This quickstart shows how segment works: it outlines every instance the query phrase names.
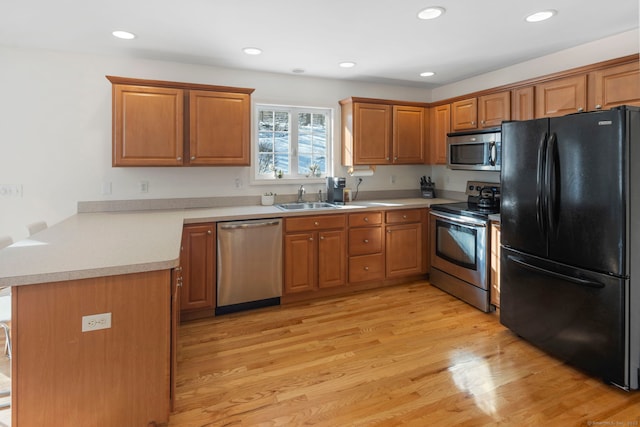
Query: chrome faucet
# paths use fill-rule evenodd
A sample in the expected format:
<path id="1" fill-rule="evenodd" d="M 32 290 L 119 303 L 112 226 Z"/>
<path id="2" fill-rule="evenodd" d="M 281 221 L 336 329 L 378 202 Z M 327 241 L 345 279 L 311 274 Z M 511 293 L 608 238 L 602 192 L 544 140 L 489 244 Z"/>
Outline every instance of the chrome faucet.
<path id="1" fill-rule="evenodd" d="M 297 197 L 297 203 L 302 203 L 303 201 L 303 195 L 305 192 L 304 185 L 301 185 L 298 190 Z"/>

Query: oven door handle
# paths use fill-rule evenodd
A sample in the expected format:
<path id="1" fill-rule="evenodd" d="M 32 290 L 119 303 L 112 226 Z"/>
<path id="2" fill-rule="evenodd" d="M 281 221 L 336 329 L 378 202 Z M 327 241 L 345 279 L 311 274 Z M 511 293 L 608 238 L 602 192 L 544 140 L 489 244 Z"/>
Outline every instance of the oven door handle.
<path id="1" fill-rule="evenodd" d="M 479 220 L 475 220 L 470 218 L 438 212 L 431 211 L 430 214 L 434 216 L 451 222 L 456 223 L 478 227 L 487 228 L 487 221 Z"/>

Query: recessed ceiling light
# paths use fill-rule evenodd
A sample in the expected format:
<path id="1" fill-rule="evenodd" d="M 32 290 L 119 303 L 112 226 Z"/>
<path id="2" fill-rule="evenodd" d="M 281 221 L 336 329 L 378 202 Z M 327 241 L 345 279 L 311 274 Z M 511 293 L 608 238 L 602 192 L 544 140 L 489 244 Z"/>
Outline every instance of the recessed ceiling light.
<path id="1" fill-rule="evenodd" d="M 552 17 L 557 14 L 557 11 L 553 10 L 547 10 L 543 11 L 537 12 L 527 16 L 525 19 L 528 22 L 538 22 L 546 20 Z"/>
<path id="2" fill-rule="evenodd" d="M 423 77 L 430 77 L 435 75 L 437 73 L 430 71 L 426 71 L 428 72 L 424 72 L 420 73 L 420 76 Z"/>
<path id="3" fill-rule="evenodd" d="M 113 36 L 122 39 L 126 39 L 128 40 L 133 39 L 136 37 L 135 34 L 134 34 L 130 32 L 119 30 L 115 30 L 117 31 L 113 31 L 112 34 Z"/>
<path id="4" fill-rule="evenodd" d="M 356 63 L 351 61 L 346 61 L 339 63 L 339 66 L 343 68 L 352 68 L 356 66 Z"/>
<path id="5" fill-rule="evenodd" d="M 433 6 L 424 9 L 419 12 L 418 11 L 417 17 L 420 19 L 424 20 L 428 20 L 437 18 L 445 13 L 445 9 L 442 7 L 437 6 Z"/>
<path id="6" fill-rule="evenodd" d="M 262 52 L 262 50 L 258 48 L 252 47 L 245 47 L 247 48 L 243 48 L 243 52 L 248 55 L 260 55 Z"/>

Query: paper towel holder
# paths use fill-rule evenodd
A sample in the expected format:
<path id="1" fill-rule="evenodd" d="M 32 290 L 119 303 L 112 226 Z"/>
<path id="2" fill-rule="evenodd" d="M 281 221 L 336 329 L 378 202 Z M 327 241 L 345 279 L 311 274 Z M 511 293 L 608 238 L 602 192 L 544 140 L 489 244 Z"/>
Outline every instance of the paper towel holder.
<path id="1" fill-rule="evenodd" d="M 351 176 L 373 176 L 375 171 L 375 165 L 371 165 L 373 166 L 368 166 L 365 168 L 354 168 L 353 166 L 348 168 L 347 173 Z"/>

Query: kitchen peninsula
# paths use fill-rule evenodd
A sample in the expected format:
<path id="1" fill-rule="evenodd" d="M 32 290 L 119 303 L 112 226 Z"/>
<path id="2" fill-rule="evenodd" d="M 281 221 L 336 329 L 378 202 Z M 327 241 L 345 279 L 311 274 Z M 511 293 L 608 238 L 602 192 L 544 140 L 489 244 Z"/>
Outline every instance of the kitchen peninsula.
<path id="1" fill-rule="evenodd" d="M 184 224 L 257 218 L 298 216 L 309 213 L 289 213 L 272 206 L 240 206 L 230 207 L 149 211 L 79 213 L 0 252 L 0 286 L 13 286 L 13 375 L 12 412 L 14 426 L 53 425 L 51 420 L 64 420 L 65 425 L 155 425 L 167 422 L 171 406 L 172 322 L 175 318 L 175 276 L 180 260 L 180 240 Z M 432 204 L 450 201 L 445 199 L 420 199 L 416 198 L 365 202 L 313 214 L 378 211 L 411 208 L 427 208 Z M 111 313 L 110 327 L 82 332 L 83 316 Z"/>

